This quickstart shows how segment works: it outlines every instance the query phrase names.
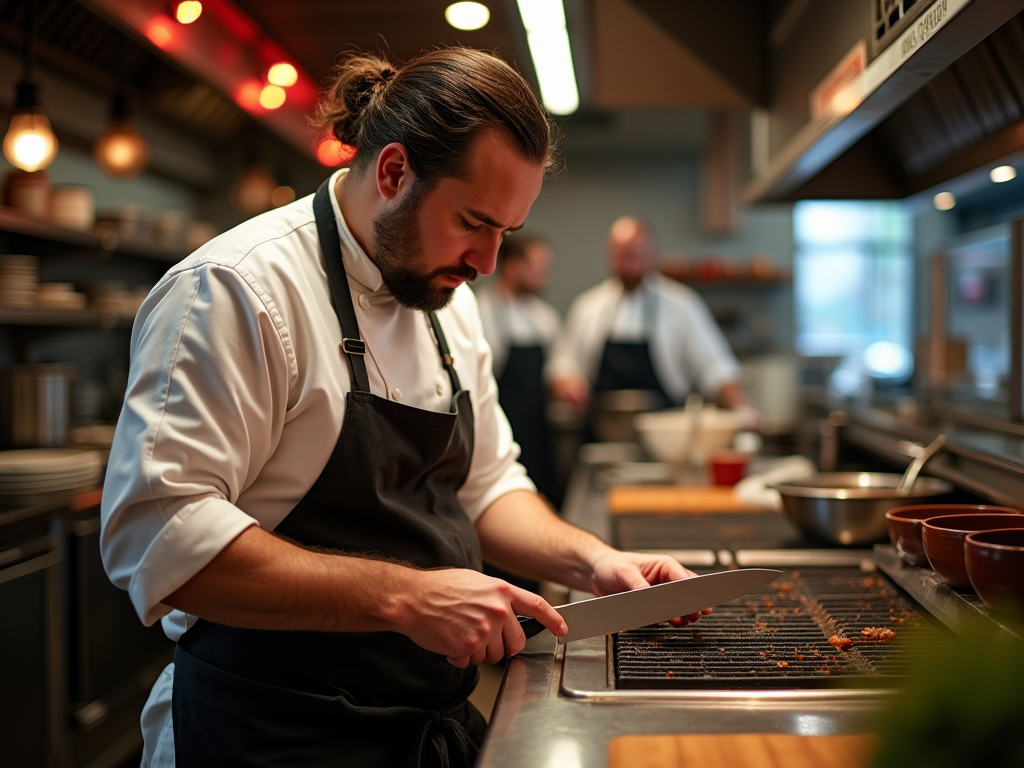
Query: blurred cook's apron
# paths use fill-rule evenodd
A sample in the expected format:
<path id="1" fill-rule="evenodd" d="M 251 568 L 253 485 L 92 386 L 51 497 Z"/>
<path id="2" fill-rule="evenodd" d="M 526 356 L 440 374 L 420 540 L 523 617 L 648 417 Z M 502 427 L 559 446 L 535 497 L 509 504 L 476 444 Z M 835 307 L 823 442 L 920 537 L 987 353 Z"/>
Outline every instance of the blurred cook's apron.
<path id="1" fill-rule="evenodd" d="M 495 301 L 495 315 L 501 335 L 508 340 L 508 352 L 503 370 L 498 378 L 499 402 L 511 425 L 514 437 L 521 449 L 520 461 L 539 491 L 558 509 L 560 502 L 552 446 L 552 437 L 547 415 L 547 396 L 544 374 L 546 352 L 542 343 L 516 343 L 511 337 L 510 319 L 503 297 Z M 540 335 L 525 309 L 522 314 L 533 327 L 539 340 Z"/>
<path id="2" fill-rule="evenodd" d="M 484 719 L 466 700 L 479 678 L 475 668 L 461 670 L 398 633 L 295 632 L 239 629 L 200 620 L 181 637 L 176 651 L 172 707 L 177 768 L 208 766 L 254 766 L 467 767 L 473 763 L 484 733 Z M 455 496 L 468 475 L 473 449 L 474 421 L 469 394 L 461 389 L 440 324 L 433 313 L 428 314 L 454 395 L 449 413 L 435 413 L 387 400 L 370 393 L 362 344 L 341 255 L 336 223 L 325 181 L 314 198 L 317 229 L 353 379 L 341 432 L 334 450 L 319 478 L 275 531 L 301 545 L 406 562 L 418 568 L 481 568 L 479 543 L 473 526 Z"/>
<path id="3" fill-rule="evenodd" d="M 641 288 L 645 293 L 643 312 L 643 338 L 633 341 L 612 341 L 611 328 L 603 349 L 595 386 L 594 405 L 598 404 L 601 393 L 619 390 L 645 390 L 652 394 L 652 411 L 671 407 L 675 404 L 662 385 L 655 371 L 650 349 L 650 343 L 657 313 L 657 296 L 647 288 Z M 593 430 L 594 413 L 592 408 L 588 421 L 587 440 L 596 440 Z M 617 308 L 612 313 L 613 324 Z"/>

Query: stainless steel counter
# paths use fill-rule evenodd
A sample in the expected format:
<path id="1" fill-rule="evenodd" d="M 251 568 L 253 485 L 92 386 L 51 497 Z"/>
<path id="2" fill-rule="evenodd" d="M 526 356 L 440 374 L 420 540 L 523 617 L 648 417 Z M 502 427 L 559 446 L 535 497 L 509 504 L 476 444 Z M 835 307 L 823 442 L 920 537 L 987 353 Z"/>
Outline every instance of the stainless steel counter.
<path id="1" fill-rule="evenodd" d="M 615 691 L 608 681 L 606 637 L 559 646 L 549 632 L 530 639 L 524 652 L 509 662 L 478 765 L 482 768 L 588 768 L 607 765 L 607 743 L 613 738 L 627 734 L 772 732 L 811 735 L 858 733 L 867 731 L 891 694 L 876 690 Z M 608 522 L 603 493 L 593 480 L 607 463 L 636 460 L 635 448 L 605 446 L 583 453 L 571 480 L 564 510 L 565 519 L 608 539 Z M 682 554 L 689 559 L 720 561 L 718 554 L 710 550 Z"/>
<path id="2" fill-rule="evenodd" d="M 546 632 L 530 641 L 525 651 L 509 663 L 478 766 L 482 768 L 593 768 L 607 765 L 607 743 L 613 738 L 627 734 L 772 732 L 817 735 L 861 733 L 869 729 L 885 698 L 884 692 L 855 692 L 854 697 L 834 692 L 805 691 L 801 693 L 761 691 L 741 692 L 645 692 L 644 697 L 620 698 L 613 696 L 566 694 L 564 649 L 579 645 L 578 653 L 604 658 L 603 640 L 586 641 L 558 647 L 553 637 Z"/>

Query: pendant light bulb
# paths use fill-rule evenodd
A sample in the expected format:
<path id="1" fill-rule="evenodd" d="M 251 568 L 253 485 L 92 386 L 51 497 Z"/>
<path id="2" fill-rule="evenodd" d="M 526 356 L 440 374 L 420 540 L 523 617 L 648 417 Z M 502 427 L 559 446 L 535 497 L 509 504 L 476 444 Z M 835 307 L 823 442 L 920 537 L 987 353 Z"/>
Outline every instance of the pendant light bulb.
<path id="1" fill-rule="evenodd" d="M 16 88 L 17 96 L 15 110 L 3 142 L 3 154 L 11 164 L 20 169 L 29 172 L 41 170 L 50 165 L 56 156 L 58 148 L 58 142 L 53 132 L 48 118 L 38 110 L 37 86 L 30 82 L 20 82 Z"/>
<path id="2" fill-rule="evenodd" d="M 7 160 L 17 168 L 30 172 L 42 170 L 51 164 L 57 153 L 58 143 L 53 133 L 48 119 L 45 115 L 34 112 L 21 112 L 12 116 L 10 126 L 3 142 L 3 153 Z"/>
<path id="3" fill-rule="evenodd" d="M 127 108 L 127 102 L 124 95 L 115 96 L 110 120 L 94 146 L 93 151 L 94 158 L 101 169 L 108 175 L 119 178 L 129 178 L 138 174 L 144 169 L 148 161 L 148 146 L 139 132 L 135 121 Z"/>

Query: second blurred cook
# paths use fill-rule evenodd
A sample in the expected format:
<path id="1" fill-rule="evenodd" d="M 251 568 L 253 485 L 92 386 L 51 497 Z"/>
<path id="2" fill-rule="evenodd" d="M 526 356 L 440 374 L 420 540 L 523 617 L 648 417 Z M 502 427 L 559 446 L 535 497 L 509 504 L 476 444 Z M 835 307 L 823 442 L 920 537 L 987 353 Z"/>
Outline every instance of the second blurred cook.
<path id="1" fill-rule="evenodd" d="M 521 449 L 520 461 L 539 490 L 557 507 L 559 501 L 550 430 L 546 415 L 547 399 L 544 370 L 549 350 L 559 332 L 560 320 L 558 311 L 537 296 L 548 284 L 552 254 L 549 245 L 539 237 L 521 234 L 506 237 L 498 250 L 498 277 L 478 293 L 478 301 L 484 332 L 493 352 L 493 368 L 499 391 L 499 402 L 511 424 L 514 437 Z"/>
<path id="2" fill-rule="evenodd" d="M 638 219 L 624 216 L 613 224 L 609 238 L 609 263 L 613 276 L 580 295 L 571 306 L 563 333 L 554 348 L 548 370 L 555 396 L 584 408 L 593 394 L 617 390 L 645 390 L 652 393 L 658 407 L 679 406 L 693 389 L 724 407 L 750 409 L 739 385 L 739 365 L 704 303 L 692 290 L 655 272 L 655 246 L 649 228 Z"/>

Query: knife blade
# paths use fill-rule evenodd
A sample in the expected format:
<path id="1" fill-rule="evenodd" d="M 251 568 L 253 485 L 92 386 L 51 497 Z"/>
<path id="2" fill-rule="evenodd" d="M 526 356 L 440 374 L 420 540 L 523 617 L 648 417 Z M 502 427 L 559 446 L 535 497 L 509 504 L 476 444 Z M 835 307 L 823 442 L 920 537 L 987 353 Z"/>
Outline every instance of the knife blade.
<path id="1" fill-rule="evenodd" d="M 650 587 L 571 603 L 555 607 L 568 626 L 568 633 L 557 641 L 562 643 L 619 632 L 665 621 L 713 607 L 748 594 L 769 584 L 781 575 L 781 570 L 750 568 L 707 574 L 661 584 Z M 527 637 L 532 637 L 546 629 L 535 618 L 519 617 L 520 623 Z"/>

